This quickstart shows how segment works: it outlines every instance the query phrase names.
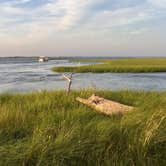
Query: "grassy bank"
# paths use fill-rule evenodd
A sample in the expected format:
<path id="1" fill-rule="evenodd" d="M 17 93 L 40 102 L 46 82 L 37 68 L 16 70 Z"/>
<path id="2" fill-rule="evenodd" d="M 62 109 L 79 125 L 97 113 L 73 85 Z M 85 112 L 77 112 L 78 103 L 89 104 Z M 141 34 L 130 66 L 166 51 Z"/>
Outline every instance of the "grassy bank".
<path id="1" fill-rule="evenodd" d="M 9 165 L 15 166 L 24 165 L 36 165 L 40 166 L 53 165 L 64 166 L 75 165 L 84 166 L 99 165 L 108 166 L 112 165 L 119 166 L 138 166 L 143 165 L 158 166 L 166 164 L 165 154 L 166 140 L 166 92 L 145 92 L 123 91 L 116 92 L 106 91 L 98 91 L 95 93 L 106 98 L 137 107 L 136 110 L 123 116 L 108 116 L 97 113 L 91 109 L 75 101 L 76 96 L 86 97 L 90 96 L 94 91 L 90 90 L 85 91 L 75 91 L 69 96 L 63 91 L 33 93 L 29 94 L 18 94 L 14 95 L 8 94 L 4 94 L 0 95 L 0 165 L 4 166 Z"/>
<path id="2" fill-rule="evenodd" d="M 96 64 L 84 66 L 70 67 L 57 67 L 53 68 L 53 71 L 60 72 L 69 72 L 82 73 L 91 72 L 95 73 L 112 72 L 120 73 L 129 72 L 137 73 L 142 72 L 166 72 L 166 58 L 131 58 L 129 59 L 125 59 L 99 60 L 83 60 L 85 61 L 100 62 L 103 64 Z"/>

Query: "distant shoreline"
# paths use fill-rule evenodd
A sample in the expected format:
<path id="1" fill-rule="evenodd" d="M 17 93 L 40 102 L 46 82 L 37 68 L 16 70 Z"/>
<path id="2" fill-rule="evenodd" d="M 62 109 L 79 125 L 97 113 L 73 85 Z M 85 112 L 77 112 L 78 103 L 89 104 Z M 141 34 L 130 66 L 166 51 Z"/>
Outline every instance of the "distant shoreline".
<path id="1" fill-rule="evenodd" d="M 47 57 L 53 59 L 78 59 L 76 60 L 85 59 L 134 59 L 149 58 L 166 58 L 166 56 L 50 56 L 44 55 Z M 0 56 L 0 58 L 37 58 L 41 56 L 41 55 L 37 56 Z"/>

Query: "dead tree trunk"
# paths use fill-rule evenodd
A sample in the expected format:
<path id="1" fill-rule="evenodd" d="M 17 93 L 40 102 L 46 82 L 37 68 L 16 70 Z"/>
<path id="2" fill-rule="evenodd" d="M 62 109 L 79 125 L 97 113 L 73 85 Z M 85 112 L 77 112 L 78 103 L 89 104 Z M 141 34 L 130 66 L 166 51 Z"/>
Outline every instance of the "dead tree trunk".
<path id="1" fill-rule="evenodd" d="M 133 108 L 133 107 L 125 105 L 109 100 L 102 98 L 93 94 L 90 98 L 86 99 L 83 99 L 79 97 L 76 98 L 76 100 L 84 104 L 89 106 L 99 112 L 102 113 L 109 115 L 114 114 L 123 114 L 123 113 L 131 111 Z"/>
<path id="2" fill-rule="evenodd" d="M 73 73 L 69 76 L 64 75 L 66 74 L 62 74 L 63 78 L 67 80 L 68 82 L 67 94 L 69 94 L 71 90 L 72 80 Z"/>

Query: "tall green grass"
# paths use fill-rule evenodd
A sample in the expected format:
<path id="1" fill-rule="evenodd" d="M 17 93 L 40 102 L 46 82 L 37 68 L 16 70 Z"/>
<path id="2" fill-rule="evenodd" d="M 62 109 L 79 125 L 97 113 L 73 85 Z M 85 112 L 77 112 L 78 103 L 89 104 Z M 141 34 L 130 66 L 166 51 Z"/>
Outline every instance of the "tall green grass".
<path id="1" fill-rule="evenodd" d="M 155 166 L 166 165 L 165 152 L 166 154 L 166 92 L 153 92 L 121 91 L 105 91 L 83 90 L 81 91 L 73 91 L 68 97 L 64 91 L 49 91 L 37 92 L 26 94 L 4 94 L 0 95 L 0 165 L 4 166 L 9 165 L 15 166 L 24 165 L 53 166 L 51 165 L 66 166 L 70 165 L 87 166 L 95 165 L 114 166 L 141 166 L 146 165 Z M 75 101 L 76 96 L 88 97 L 94 92 L 99 95 L 122 103 L 134 106 L 136 108 L 134 111 L 123 116 L 108 116 L 100 114 L 89 108 Z"/>
<path id="2" fill-rule="evenodd" d="M 144 72 L 166 72 L 166 58 L 131 58 L 129 59 L 115 59 L 109 60 L 111 59 L 103 60 L 90 60 L 88 61 L 95 62 L 100 62 L 103 64 L 96 64 L 84 66 L 70 67 L 63 67 L 65 66 L 59 67 L 55 67 L 54 66 L 53 71 L 60 72 L 69 72 L 82 73 L 91 72 L 95 73 L 112 72 L 118 73 L 131 72 L 135 73 Z M 83 61 L 87 61 L 89 60 L 85 60 Z"/>

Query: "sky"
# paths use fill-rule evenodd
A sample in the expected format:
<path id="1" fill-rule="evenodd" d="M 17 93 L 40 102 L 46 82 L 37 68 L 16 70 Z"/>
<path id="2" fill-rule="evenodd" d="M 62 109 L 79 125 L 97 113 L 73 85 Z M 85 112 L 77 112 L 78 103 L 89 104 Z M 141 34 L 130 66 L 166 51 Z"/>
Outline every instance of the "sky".
<path id="1" fill-rule="evenodd" d="M 166 0 L 0 0 L 0 56 L 102 56 L 159 56 L 166 56 Z"/>

